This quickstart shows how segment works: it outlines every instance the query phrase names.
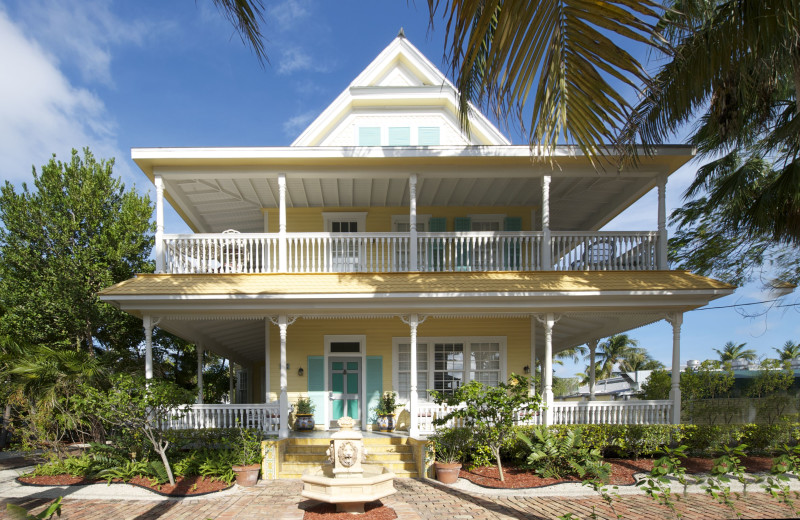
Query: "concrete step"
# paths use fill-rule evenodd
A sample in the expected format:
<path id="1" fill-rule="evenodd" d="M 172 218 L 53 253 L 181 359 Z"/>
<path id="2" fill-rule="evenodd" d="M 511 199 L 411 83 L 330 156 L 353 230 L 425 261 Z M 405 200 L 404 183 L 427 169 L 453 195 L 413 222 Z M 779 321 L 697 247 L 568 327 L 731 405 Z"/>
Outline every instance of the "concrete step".
<path id="1" fill-rule="evenodd" d="M 303 463 L 297 462 L 287 463 L 281 464 L 281 468 L 278 477 L 282 479 L 287 478 L 300 478 L 305 470 L 318 467 L 320 463 L 312 462 Z M 404 478 L 417 478 L 418 475 L 415 464 L 406 462 L 390 462 L 392 463 L 378 464 L 384 467 L 395 473 L 396 476 Z"/>
<path id="2" fill-rule="evenodd" d="M 369 463 L 399 462 L 414 462 L 413 453 L 374 453 L 368 450 L 367 459 Z M 312 462 L 318 464 L 322 464 L 327 463 L 327 457 L 325 454 L 291 453 L 284 454 L 284 463 L 303 462 Z"/>
<path id="3" fill-rule="evenodd" d="M 401 453 L 413 454 L 413 448 L 409 445 L 373 444 L 365 445 L 368 454 Z M 299 455 L 306 454 L 325 456 L 329 445 L 295 445 L 287 444 L 285 454 L 295 454 Z"/>

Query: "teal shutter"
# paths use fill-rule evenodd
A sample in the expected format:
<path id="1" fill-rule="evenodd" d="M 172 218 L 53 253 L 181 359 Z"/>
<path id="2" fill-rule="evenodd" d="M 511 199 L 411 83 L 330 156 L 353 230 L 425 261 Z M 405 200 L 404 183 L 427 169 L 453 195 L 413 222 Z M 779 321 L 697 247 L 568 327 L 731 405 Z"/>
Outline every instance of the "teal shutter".
<path id="1" fill-rule="evenodd" d="M 367 401 L 367 424 L 374 424 L 378 418 L 373 410 L 378 406 L 383 390 L 382 373 L 382 356 L 366 356 L 366 387 L 365 398 Z"/>
<path id="2" fill-rule="evenodd" d="M 359 139 L 358 146 L 381 146 L 380 133 L 380 127 L 359 127 Z"/>
<path id="3" fill-rule="evenodd" d="M 443 263 L 444 259 L 444 244 L 442 239 L 432 239 L 428 246 L 427 258 L 428 262 L 427 269 L 429 271 L 443 271 L 444 267 Z M 443 233 L 446 232 L 446 218 L 442 217 L 433 217 L 429 219 L 429 232 Z"/>
<path id="4" fill-rule="evenodd" d="M 455 269 L 458 271 L 472 271 L 472 245 L 465 240 L 462 240 L 456 243 L 456 264 Z M 456 232 L 466 232 L 471 231 L 471 218 L 467 217 L 456 217 L 454 220 L 454 228 Z"/>
<path id="5" fill-rule="evenodd" d="M 323 424 L 325 416 L 326 396 L 324 385 L 324 356 L 308 356 L 307 364 L 308 368 L 307 370 L 308 378 L 307 385 L 309 397 L 315 408 L 314 419 L 316 424 Z"/>
<path id="6" fill-rule="evenodd" d="M 388 146 L 410 146 L 410 127 L 390 127 L 388 130 Z"/>
<path id="7" fill-rule="evenodd" d="M 504 257 L 503 262 L 506 270 L 521 270 L 521 245 L 515 238 L 507 238 L 503 249 Z M 504 230 L 517 232 L 522 230 L 522 221 L 520 217 L 506 217 L 504 223 Z"/>
<path id="8" fill-rule="evenodd" d="M 418 142 L 419 146 L 438 146 L 440 143 L 440 127 L 418 127 Z"/>

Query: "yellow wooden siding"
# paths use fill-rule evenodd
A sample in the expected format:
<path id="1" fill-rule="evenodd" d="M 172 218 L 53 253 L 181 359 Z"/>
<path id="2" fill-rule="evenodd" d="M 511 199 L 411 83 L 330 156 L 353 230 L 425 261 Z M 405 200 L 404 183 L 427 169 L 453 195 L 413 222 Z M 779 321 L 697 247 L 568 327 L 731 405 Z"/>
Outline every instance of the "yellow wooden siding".
<path id="1" fill-rule="evenodd" d="M 289 398 L 291 403 L 307 391 L 307 355 L 323 356 L 325 348 L 324 335 L 366 335 L 366 356 L 383 356 L 383 382 L 384 390 L 392 389 L 392 343 L 394 337 L 409 338 L 409 327 L 398 319 L 306 320 L 301 318 L 288 328 L 287 338 L 288 386 Z M 453 319 L 429 318 L 418 328 L 418 337 L 506 336 L 506 372 L 523 374 L 523 367 L 530 364 L 530 320 L 526 318 L 484 319 Z M 270 326 L 270 380 L 271 400 L 277 400 L 280 386 L 280 339 L 278 327 Z M 264 398 L 260 394 L 264 371 L 264 362 L 254 364 L 252 376 L 254 401 L 262 402 Z M 298 376 L 297 372 L 301 366 L 304 370 L 304 376 Z"/>
<path id="2" fill-rule="evenodd" d="M 366 232 L 392 232 L 392 216 L 409 216 L 409 206 L 401 207 L 354 207 L 346 208 L 342 207 L 322 208 L 287 208 L 287 232 L 325 232 L 322 212 L 366 212 L 366 230 L 360 230 Z M 447 221 L 447 231 L 454 231 L 454 218 L 480 214 L 491 215 L 501 215 L 521 218 L 523 230 L 531 230 L 531 214 L 536 208 L 532 206 L 524 206 L 502 207 L 495 206 L 463 207 L 440 207 L 418 206 L 417 215 L 427 215 L 433 217 L 445 217 Z M 279 214 L 277 209 L 264 209 L 268 216 L 269 228 L 268 232 L 275 233 L 279 232 Z"/>

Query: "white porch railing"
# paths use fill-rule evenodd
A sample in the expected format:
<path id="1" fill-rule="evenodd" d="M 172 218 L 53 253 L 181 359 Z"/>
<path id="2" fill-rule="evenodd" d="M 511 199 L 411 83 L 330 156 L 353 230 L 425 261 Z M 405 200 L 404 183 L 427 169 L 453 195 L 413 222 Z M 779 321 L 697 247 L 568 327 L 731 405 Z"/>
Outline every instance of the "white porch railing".
<path id="1" fill-rule="evenodd" d="M 409 253 L 410 236 L 406 233 L 287 233 L 287 270 L 292 273 L 343 272 L 406 272 L 410 270 Z"/>
<path id="2" fill-rule="evenodd" d="M 279 427 L 279 402 L 272 402 L 264 404 L 201 404 L 187 405 L 180 411 L 184 412 L 180 418 L 176 419 L 171 418 L 166 421 L 168 429 L 232 428 L 243 427 L 259 429 L 267 433 L 278 433 Z"/>
<path id="3" fill-rule="evenodd" d="M 672 402 L 668 400 L 656 400 L 654 401 L 603 401 L 581 402 L 555 402 L 550 405 L 554 425 L 561 424 L 631 424 L 636 425 L 659 424 L 670 424 Z M 456 408 L 428 403 L 419 403 L 417 415 L 420 433 L 427 435 L 434 433 L 434 419 L 445 415 Z M 521 425 L 542 425 L 543 410 L 524 420 L 520 420 L 518 412 L 515 416 L 515 423 Z M 464 426 L 463 419 L 447 421 L 446 427 Z"/>
<path id="4" fill-rule="evenodd" d="M 551 232 L 549 246 L 542 232 L 493 232 L 417 233 L 417 270 L 433 272 L 461 272 L 564 270 L 652 270 L 657 268 L 658 233 L 654 232 Z M 407 233 L 285 233 L 286 272 L 294 273 L 377 272 L 407 272 L 411 270 L 411 235 Z M 281 234 L 222 233 L 216 234 L 163 235 L 163 264 L 165 273 L 278 273 L 280 265 Z M 545 265 L 545 248 L 549 248 L 552 265 Z"/>
<path id="5" fill-rule="evenodd" d="M 445 272 L 462 271 L 478 272 L 485 271 L 530 271 L 542 269 L 542 254 L 543 234 L 539 232 L 476 232 L 432 233 L 418 233 L 418 266 L 421 271 Z"/>
<path id="6" fill-rule="evenodd" d="M 657 252 L 658 232 L 612 232 L 552 232 L 551 237 L 551 256 L 554 270 L 613 270 L 617 271 L 644 270 L 657 270 Z"/>

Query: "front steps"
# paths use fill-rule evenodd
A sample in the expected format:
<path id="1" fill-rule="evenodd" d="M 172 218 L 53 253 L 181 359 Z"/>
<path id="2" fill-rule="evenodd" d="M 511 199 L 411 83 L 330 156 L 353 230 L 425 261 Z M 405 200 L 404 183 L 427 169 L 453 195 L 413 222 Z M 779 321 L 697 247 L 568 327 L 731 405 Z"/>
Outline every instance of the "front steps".
<path id="1" fill-rule="evenodd" d="M 407 437 L 370 437 L 364 439 L 367 458 L 366 465 L 380 465 L 395 473 L 396 477 L 409 478 L 418 478 L 418 473 L 412 446 Z M 330 439 L 322 438 L 288 438 L 279 465 L 278 478 L 283 479 L 300 478 L 305 470 L 328 463 L 326 452 L 330 443 Z"/>

